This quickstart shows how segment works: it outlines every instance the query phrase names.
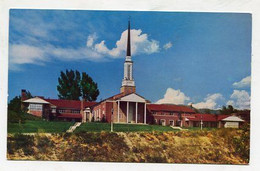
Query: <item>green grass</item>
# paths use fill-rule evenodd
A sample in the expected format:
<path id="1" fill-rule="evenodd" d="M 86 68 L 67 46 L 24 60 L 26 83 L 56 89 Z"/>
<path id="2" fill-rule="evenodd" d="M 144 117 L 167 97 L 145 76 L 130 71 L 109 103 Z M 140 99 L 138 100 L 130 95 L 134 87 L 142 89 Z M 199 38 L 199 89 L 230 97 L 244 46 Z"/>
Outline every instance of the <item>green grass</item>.
<path id="1" fill-rule="evenodd" d="M 39 132 L 43 133 L 53 133 L 66 132 L 67 129 L 75 123 L 72 122 L 50 121 L 36 120 L 26 120 L 24 124 L 14 123 L 8 123 L 8 133 L 35 133 Z"/>
<path id="2" fill-rule="evenodd" d="M 148 125 L 130 124 L 113 124 L 113 130 L 116 132 L 143 132 L 162 131 L 178 131 L 168 126 L 152 125 Z M 83 124 L 74 131 L 77 132 L 95 132 L 106 131 L 110 131 L 111 129 L 111 124 L 109 123 L 97 123 L 94 122 L 90 123 L 85 123 Z"/>

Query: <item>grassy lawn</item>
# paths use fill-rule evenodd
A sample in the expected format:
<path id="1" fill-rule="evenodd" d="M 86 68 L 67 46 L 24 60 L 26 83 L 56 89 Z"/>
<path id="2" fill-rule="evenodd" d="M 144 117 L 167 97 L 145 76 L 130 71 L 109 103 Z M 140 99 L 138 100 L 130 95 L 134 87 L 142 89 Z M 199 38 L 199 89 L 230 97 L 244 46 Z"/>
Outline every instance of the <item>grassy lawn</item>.
<path id="1" fill-rule="evenodd" d="M 66 132 L 67 129 L 75 123 L 71 122 L 64 122 L 58 121 L 60 122 L 52 121 L 34 120 L 26 120 L 24 124 L 12 123 L 8 123 L 8 133 L 35 133 L 39 132 L 44 133 L 42 132 L 49 133 L 53 133 Z"/>
<path id="2" fill-rule="evenodd" d="M 157 131 L 178 131 L 168 126 L 152 125 L 148 125 L 130 124 L 113 124 L 113 130 L 116 132 L 133 132 L 144 131 L 148 132 Z M 74 131 L 77 132 L 95 132 L 106 131 L 110 131 L 111 129 L 111 124 L 109 123 L 85 123 L 83 124 Z"/>

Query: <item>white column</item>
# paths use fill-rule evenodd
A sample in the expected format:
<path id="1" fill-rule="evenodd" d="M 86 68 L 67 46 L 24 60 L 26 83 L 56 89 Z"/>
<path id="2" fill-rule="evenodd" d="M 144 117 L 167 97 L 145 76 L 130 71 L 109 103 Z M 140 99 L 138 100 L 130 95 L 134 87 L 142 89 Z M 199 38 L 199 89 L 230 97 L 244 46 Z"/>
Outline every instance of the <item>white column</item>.
<path id="1" fill-rule="evenodd" d="M 144 103 L 144 122 L 146 125 L 146 103 Z"/>
<path id="2" fill-rule="evenodd" d="M 129 110 L 129 101 L 127 101 L 127 122 L 128 124 L 128 120 Z"/>
<path id="3" fill-rule="evenodd" d="M 120 107 L 120 101 L 118 101 L 118 122 L 119 124 L 119 119 Z"/>
<path id="4" fill-rule="evenodd" d="M 138 102 L 136 102 L 136 115 L 135 120 L 136 118 L 136 122 L 137 124 L 137 119 L 138 107 Z"/>

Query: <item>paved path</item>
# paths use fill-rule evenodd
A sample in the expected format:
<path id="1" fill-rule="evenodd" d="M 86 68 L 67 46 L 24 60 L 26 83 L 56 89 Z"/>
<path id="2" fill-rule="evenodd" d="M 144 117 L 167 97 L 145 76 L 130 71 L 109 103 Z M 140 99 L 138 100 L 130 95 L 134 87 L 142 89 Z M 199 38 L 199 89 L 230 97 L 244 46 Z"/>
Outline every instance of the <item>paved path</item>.
<path id="1" fill-rule="evenodd" d="M 68 133 L 72 133 L 77 127 L 81 125 L 81 122 L 76 122 L 74 125 L 69 128 L 66 132 Z"/>

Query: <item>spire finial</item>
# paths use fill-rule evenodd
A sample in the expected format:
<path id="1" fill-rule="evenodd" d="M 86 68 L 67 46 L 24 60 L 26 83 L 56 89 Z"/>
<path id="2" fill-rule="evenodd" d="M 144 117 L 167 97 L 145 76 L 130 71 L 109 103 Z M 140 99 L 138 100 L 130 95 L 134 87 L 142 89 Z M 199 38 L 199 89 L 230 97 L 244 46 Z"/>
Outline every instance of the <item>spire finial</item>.
<path id="1" fill-rule="evenodd" d="M 128 33 L 127 46 L 127 51 L 126 56 L 131 56 L 131 50 L 130 37 L 130 17 L 129 15 L 128 26 Z"/>

